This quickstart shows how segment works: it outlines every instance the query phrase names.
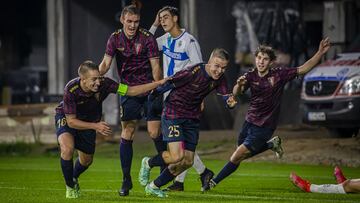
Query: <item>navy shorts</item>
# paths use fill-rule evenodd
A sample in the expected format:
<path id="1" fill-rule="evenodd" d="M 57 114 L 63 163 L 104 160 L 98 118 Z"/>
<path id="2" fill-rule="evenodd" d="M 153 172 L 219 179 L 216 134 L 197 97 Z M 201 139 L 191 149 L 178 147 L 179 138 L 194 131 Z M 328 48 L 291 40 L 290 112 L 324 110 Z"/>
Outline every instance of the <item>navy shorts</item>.
<path id="1" fill-rule="evenodd" d="M 66 132 L 70 133 L 74 138 L 74 148 L 79 150 L 87 154 L 94 154 L 95 152 L 96 131 L 94 130 L 79 130 L 71 128 L 67 125 L 66 119 L 65 115 L 60 114 L 56 114 L 55 116 L 55 120 L 56 132 L 57 138 L 62 134 Z"/>
<path id="2" fill-rule="evenodd" d="M 238 139 L 238 146 L 242 144 L 244 144 L 251 153 L 253 155 L 255 155 L 267 149 L 267 141 L 272 137 L 274 130 L 269 128 L 261 127 L 255 125 L 246 121 L 245 121 L 239 134 Z"/>
<path id="3" fill-rule="evenodd" d="M 148 96 L 135 97 L 125 96 L 120 96 L 120 103 L 121 101 L 120 108 L 120 113 L 121 121 L 139 120 L 143 118 L 143 117 L 148 121 L 160 121 L 161 117 L 162 109 L 162 97 L 158 97 L 153 101 L 148 101 Z"/>
<path id="4" fill-rule="evenodd" d="M 183 141 L 185 146 L 184 146 L 186 150 L 192 151 L 194 152 L 196 148 L 198 142 L 199 136 L 199 129 L 200 123 L 198 120 L 190 119 L 178 119 L 170 120 L 163 118 L 162 117 L 161 123 L 163 136 L 163 140 L 166 142 L 176 142 Z"/>

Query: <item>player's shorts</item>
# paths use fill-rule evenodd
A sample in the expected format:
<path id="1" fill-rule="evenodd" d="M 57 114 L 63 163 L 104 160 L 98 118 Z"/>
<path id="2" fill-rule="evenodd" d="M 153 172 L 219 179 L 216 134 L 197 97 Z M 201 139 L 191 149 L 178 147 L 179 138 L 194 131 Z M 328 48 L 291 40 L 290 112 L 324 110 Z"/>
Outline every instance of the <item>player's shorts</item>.
<path id="1" fill-rule="evenodd" d="M 250 151 L 252 155 L 255 155 L 267 149 L 267 142 L 272 136 L 274 132 L 274 129 L 267 128 L 263 127 L 260 127 L 246 121 L 245 121 L 239 134 L 238 139 L 238 146 L 242 144 L 244 144 L 249 151 Z"/>
<path id="2" fill-rule="evenodd" d="M 170 120 L 163 118 L 162 117 L 161 123 L 163 136 L 163 140 L 166 142 L 176 142 L 183 141 L 185 146 L 184 146 L 186 150 L 192 151 L 194 152 L 196 148 L 198 142 L 199 136 L 199 128 L 200 124 L 199 120 L 189 119 L 178 119 Z"/>
<path id="3" fill-rule="evenodd" d="M 94 154 L 95 152 L 96 131 L 94 130 L 79 130 L 71 128 L 67 125 L 66 119 L 65 115 L 61 114 L 56 114 L 55 116 L 55 120 L 56 132 L 57 138 L 62 134 L 66 132 L 71 134 L 74 138 L 74 148 L 79 150 L 87 154 Z"/>
<path id="4" fill-rule="evenodd" d="M 148 121 L 160 121 L 161 117 L 162 109 L 162 97 L 158 97 L 153 101 L 148 101 L 148 97 L 146 96 L 131 97 L 129 96 L 120 96 L 120 103 L 121 101 L 120 108 L 120 113 L 121 121 L 139 120 L 143 118 L 143 117 Z"/>

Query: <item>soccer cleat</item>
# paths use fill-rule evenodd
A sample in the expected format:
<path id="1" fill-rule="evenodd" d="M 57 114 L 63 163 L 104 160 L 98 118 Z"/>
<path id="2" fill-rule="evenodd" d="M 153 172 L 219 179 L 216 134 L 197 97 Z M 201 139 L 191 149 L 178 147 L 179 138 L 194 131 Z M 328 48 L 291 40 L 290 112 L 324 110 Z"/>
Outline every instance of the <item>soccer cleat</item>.
<path id="1" fill-rule="evenodd" d="M 75 188 L 72 188 L 68 186 L 66 186 L 66 198 L 74 199 L 75 198 L 79 198 L 79 196 Z"/>
<path id="2" fill-rule="evenodd" d="M 209 190 L 215 187 L 217 184 L 213 179 L 211 179 L 205 184 L 206 185 L 202 187 L 202 192 L 208 191 Z"/>
<path id="3" fill-rule="evenodd" d="M 166 191 L 184 191 L 184 183 L 178 181 L 174 181 L 173 184 L 167 187 Z"/>
<path id="4" fill-rule="evenodd" d="M 150 195 L 155 196 L 162 198 L 168 197 L 167 196 L 167 194 L 165 192 L 158 188 L 153 188 L 149 185 L 151 184 L 147 184 L 145 188 L 145 191 L 146 195 Z"/>
<path id="5" fill-rule="evenodd" d="M 151 169 L 148 163 L 148 162 L 150 158 L 148 157 L 144 157 L 142 160 L 141 165 L 140 172 L 139 170 L 139 175 L 138 179 L 140 184 L 141 185 L 145 187 L 149 182 L 150 176 L 150 171 Z"/>
<path id="6" fill-rule="evenodd" d="M 74 190 L 75 188 L 77 195 L 78 193 L 79 198 L 81 196 L 81 192 L 80 187 L 78 181 L 78 179 L 73 178 L 74 184 Z"/>
<path id="7" fill-rule="evenodd" d="M 345 176 L 344 176 L 340 167 L 336 166 L 334 169 L 334 175 L 336 180 L 338 184 L 340 184 L 347 180 Z"/>
<path id="8" fill-rule="evenodd" d="M 310 192 L 310 187 L 311 183 L 309 181 L 305 180 L 298 176 L 293 172 L 290 175 L 290 179 L 293 184 L 305 192 Z"/>
<path id="9" fill-rule="evenodd" d="M 211 179 L 212 179 L 214 175 L 213 171 L 209 170 L 210 169 L 205 168 L 205 170 L 200 176 L 201 183 L 202 185 L 201 190 L 202 192 L 206 190 L 204 188 L 206 187 L 207 183 L 209 183 Z"/>
<path id="10" fill-rule="evenodd" d="M 131 177 L 129 178 L 124 178 L 122 185 L 122 186 L 118 192 L 120 196 L 127 196 L 129 195 L 129 191 L 131 190 L 133 186 L 132 182 Z"/>
<path id="11" fill-rule="evenodd" d="M 281 145 L 281 138 L 277 136 L 274 137 L 267 142 L 268 143 L 272 143 L 273 145 L 274 146 L 270 149 L 276 153 L 274 154 L 278 157 L 277 158 L 281 159 L 284 153 L 283 149 Z"/>

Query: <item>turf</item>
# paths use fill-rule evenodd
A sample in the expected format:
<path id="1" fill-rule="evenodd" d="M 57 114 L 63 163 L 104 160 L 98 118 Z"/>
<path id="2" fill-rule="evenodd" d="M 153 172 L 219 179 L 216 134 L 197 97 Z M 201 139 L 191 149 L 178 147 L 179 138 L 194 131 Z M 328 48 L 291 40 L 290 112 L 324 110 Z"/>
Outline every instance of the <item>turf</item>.
<path id="1" fill-rule="evenodd" d="M 212 190 L 204 194 L 200 192 L 200 182 L 195 170 L 191 169 L 188 174 L 185 184 L 185 192 L 169 193 L 169 197 L 165 199 L 145 196 L 144 190 L 136 181 L 142 155 L 153 154 L 152 143 L 148 146 L 139 146 L 134 149 L 135 153 L 132 170 L 132 174 L 134 185 L 129 197 L 119 197 L 117 191 L 121 184 L 121 173 L 117 145 L 104 145 L 99 147 L 92 166 L 80 178 L 80 183 L 82 194 L 81 199 L 71 200 L 65 199 L 65 188 L 62 176 L 57 153 L 53 154 L 18 156 L 0 156 L 0 202 L 117 202 L 158 202 L 223 202 L 321 202 L 360 202 L 360 194 L 347 194 L 343 195 L 327 194 L 314 194 L 304 193 L 290 183 L 288 176 L 291 171 L 295 171 L 301 176 L 319 184 L 334 183 L 331 166 L 322 166 L 279 164 L 259 162 L 255 163 L 247 162 L 242 164 L 237 171 Z M 227 160 L 212 160 L 210 155 L 202 161 L 217 174 Z M 345 174 L 350 178 L 360 178 L 360 168 L 343 168 Z M 152 172 L 151 179 L 155 178 L 159 171 L 156 167 Z"/>

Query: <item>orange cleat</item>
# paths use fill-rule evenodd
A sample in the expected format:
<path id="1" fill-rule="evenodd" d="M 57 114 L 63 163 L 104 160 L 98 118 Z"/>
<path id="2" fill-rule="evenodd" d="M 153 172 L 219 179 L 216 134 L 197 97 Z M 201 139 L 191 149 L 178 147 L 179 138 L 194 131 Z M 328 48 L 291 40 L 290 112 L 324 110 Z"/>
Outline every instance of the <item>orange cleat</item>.
<path id="1" fill-rule="evenodd" d="M 293 184 L 305 192 L 310 192 L 310 187 L 311 183 L 309 181 L 305 180 L 298 176 L 293 172 L 290 175 L 290 179 Z"/>
<path id="2" fill-rule="evenodd" d="M 345 176 L 344 176 L 340 167 L 336 166 L 334 169 L 334 176 L 338 184 L 340 184 L 347 180 Z"/>

